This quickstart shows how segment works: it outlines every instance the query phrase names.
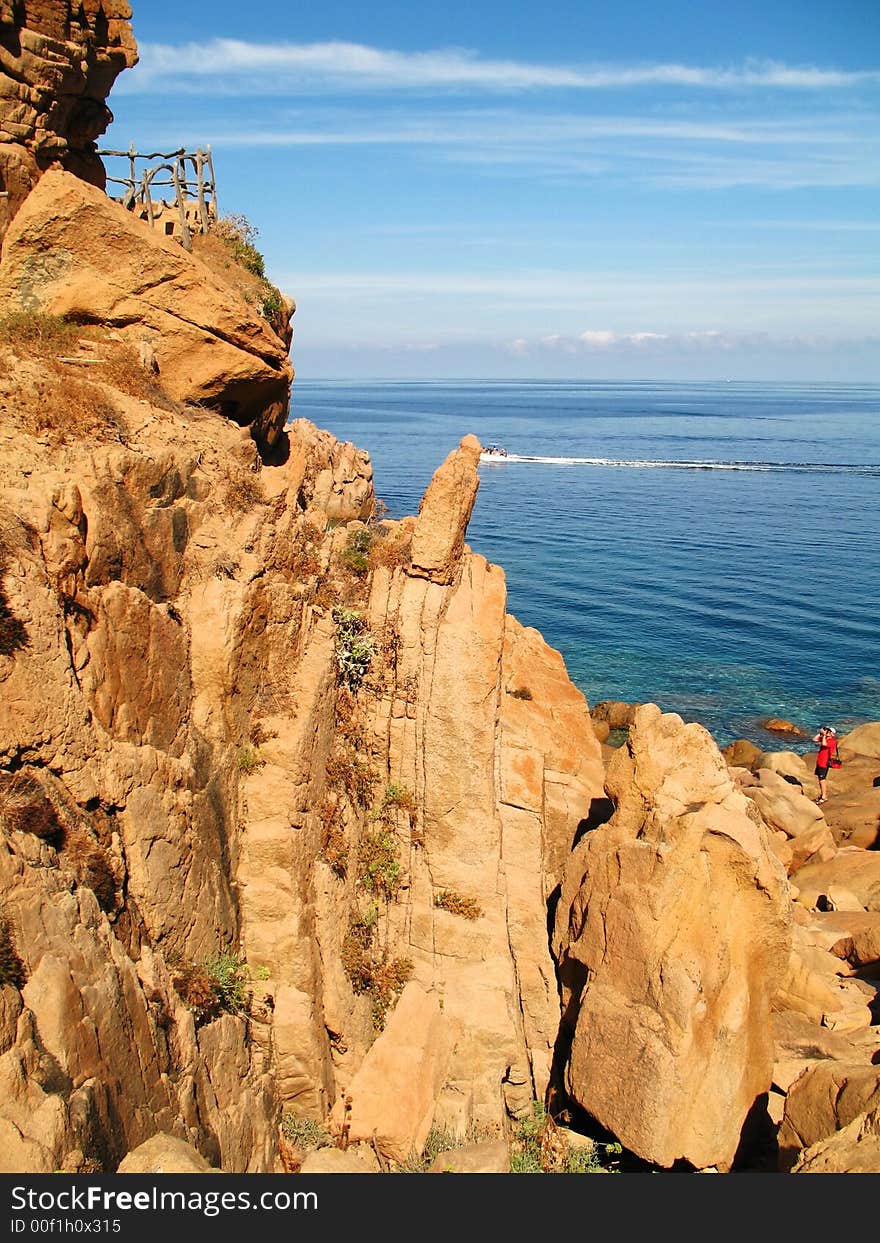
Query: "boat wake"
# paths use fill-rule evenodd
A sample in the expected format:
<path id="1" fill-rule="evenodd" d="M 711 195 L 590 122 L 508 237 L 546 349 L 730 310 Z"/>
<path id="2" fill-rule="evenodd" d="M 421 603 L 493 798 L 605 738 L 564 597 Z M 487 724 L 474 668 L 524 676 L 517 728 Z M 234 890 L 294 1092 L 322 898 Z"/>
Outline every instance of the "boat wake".
<path id="1" fill-rule="evenodd" d="M 880 464 L 850 464 L 790 462 L 693 460 L 649 460 L 596 457 L 542 456 L 509 453 L 505 456 L 481 455 L 481 462 L 559 465 L 564 466 L 588 466 L 643 469 L 706 470 L 754 472 L 844 473 L 875 476 L 880 476 Z"/>

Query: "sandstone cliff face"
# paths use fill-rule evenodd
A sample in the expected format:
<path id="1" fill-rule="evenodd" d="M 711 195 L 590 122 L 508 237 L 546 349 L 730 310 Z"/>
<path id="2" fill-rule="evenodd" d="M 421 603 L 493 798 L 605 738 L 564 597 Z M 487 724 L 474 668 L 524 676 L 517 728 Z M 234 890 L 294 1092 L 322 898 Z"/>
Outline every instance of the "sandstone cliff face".
<path id="1" fill-rule="evenodd" d="M 11 309 L 65 316 L 76 322 L 113 328 L 134 347 L 154 358 L 160 383 L 173 400 L 202 405 L 251 428 L 255 439 L 264 449 L 276 443 L 286 418 L 293 372 L 288 356 L 288 342 L 279 337 L 257 310 L 199 260 L 106 197 L 104 193 L 64 171 L 50 171 L 40 181 L 20 209 L 4 240 L 0 273 L 0 303 Z"/>
<path id="2" fill-rule="evenodd" d="M 83 0 L 75 6 L 63 0 L 0 0 L 0 188 L 8 197 L 0 197 L 0 240 L 14 215 L 43 172 L 55 163 L 103 189 L 106 175 L 94 143 L 113 119 L 105 101 L 119 72 L 137 62 L 137 49 L 130 25 L 131 9 L 123 0 Z"/>
<path id="3" fill-rule="evenodd" d="M 374 503 L 369 459 L 301 420 L 291 425 L 285 464 L 263 468 L 248 433 L 199 409 L 159 408 L 104 386 L 129 432 L 61 441 L 50 459 L 17 420 L 15 388 L 5 393 L 0 476 L 5 604 L 20 637 L 0 654 L 3 864 L 0 892 L 24 975 L 4 986 L 2 1159 L 8 1169 L 50 1169 L 85 1162 L 112 1169 L 124 1154 L 161 1130 L 191 1143 L 213 1164 L 229 1170 L 274 1168 L 279 1109 L 323 1118 L 350 1088 L 357 1098 L 360 1067 L 408 975 L 442 1015 L 443 1055 L 421 1119 L 500 1126 L 545 1093 L 559 1017 L 554 967 L 547 946 L 545 911 L 578 824 L 601 789 L 601 764 L 586 704 L 541 638 L 506 615 L 504 575 L 463 546 L 470 505 L 429 506 L 417 521 L 365 528 Z M 198 962 L 234 950 L 252 966 L 250 1019 L 230 1014 L 200 1022 L 174 985 L 181 962 Z M 347 687 L 340 671 L 341 608 L 357 614 L 374 645 L 362 683 Z M 451 551 L 440 583 L 411 572 L 408 549 L 424 522 Z M 364 859 L 382 832 L 395 883 L 366 882 Z M 23 787 L 61 828 L 40 838 L 18 811 Z M 345 546 L 365 532 L 380 554 L 363 574 Z M 400 982 L 382 990 L 381 973 L 398 964 Z M 390 1134 L 385 1149 L 400 1157 L 400 1137 Z"/>

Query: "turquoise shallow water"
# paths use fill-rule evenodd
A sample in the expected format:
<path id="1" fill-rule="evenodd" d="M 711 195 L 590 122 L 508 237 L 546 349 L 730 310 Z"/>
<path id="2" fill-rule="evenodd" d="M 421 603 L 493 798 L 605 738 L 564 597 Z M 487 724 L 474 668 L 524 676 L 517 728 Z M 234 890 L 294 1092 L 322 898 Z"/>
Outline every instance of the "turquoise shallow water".
<path id="1" fill-rule="evenodd" d="M 810 729 L 827 720 L 842 729 L 880 717 L 880 392 L 877 386 L 617 383 L 369 383 L 296 381 L 292 411 L 371 452 L 378 492 L 395 517 L 414 512 L 436 466 L 467 432 L 504 445 L 514 460 L 484 465 L 468 543 L 507 571 L 509 610 L 563 653 L 570 675 L 589 699 L 649 700 L 707 726 L 722 745 L 740 735 L 770 744 L 759 724 L 765 716 L 784 716 Z"/>

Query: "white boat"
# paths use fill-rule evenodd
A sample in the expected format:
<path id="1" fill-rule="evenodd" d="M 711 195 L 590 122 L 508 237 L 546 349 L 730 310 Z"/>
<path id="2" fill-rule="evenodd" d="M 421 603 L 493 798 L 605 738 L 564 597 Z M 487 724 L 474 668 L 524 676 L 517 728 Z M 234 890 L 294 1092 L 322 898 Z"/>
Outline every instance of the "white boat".
<path id="1" fill-rule="evenodd" d="M 483 448 L 480 455 L 480 461 L 484 462 L 491 461 L 503 461 L 508 457 L 507 450 L 501 446 L 491 445 Z"/>

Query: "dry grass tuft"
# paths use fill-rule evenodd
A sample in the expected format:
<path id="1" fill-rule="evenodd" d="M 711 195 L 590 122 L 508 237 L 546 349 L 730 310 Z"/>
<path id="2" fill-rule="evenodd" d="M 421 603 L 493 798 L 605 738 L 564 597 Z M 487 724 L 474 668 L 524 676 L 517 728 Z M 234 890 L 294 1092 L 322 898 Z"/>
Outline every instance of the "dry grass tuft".
<path id="1" fill-rule="evenodd" d="M 369 767 L 352 748 L 335 753 L 326 763 L 326 778 L 329 785 L 337 790 L 345 792 L 353 805 L 364 808 L 369 806 L 372 796 L 373 776 Z"/>
<path id="2" fill-rule="evenodd" d="M 30 833 L 54 848 L 59 848 L 65 839 L 65 829 L 54 806 L 37 779 L 29 775 L 18 773 L 12 776 L 3 775 L 0 787 L 0 821 L 6 830 Z"/>
<path id="3" fill-rule="evenodd" d="M 10 985 L 18 989 L 23 988 L 27 978 L 26 969 L 16 949 L 10 923 L 5 917 L 0 917 L 0 985 Z"/>
<path id="4" fill-rule="evenodd" d="M 435 907 L 442 909 L 471 921 L 479 919 L 483 914 L 483 910 L 475 899 L 463 896 L 453 891 L 447 890 L 442 890 L 435 897 L 434 903 Z"/>
<path id="5" fill-rule="evenodd" d="M 48 439 L 50 446 L 55 447 L 77 440 L 111 440 L 126 441 L 129 429 L 124 418 L 112 400 L 100 386 L 74 376 L 48 373 L 45 378 L 20 391 L 13 411 L 26 433 L 35 437 Z"/>
<path id="6" fill-rule="evenodd" d="M 257 472 L 236 467 L 230 464 L 226 482 L 225 501 L 227 510 L 234 513 L 242 513 L 266 502 L 261 481 Z"/>
<path id="7" fill-rule="evenodd" d="M 28 631 L 24 623 L 14 615 L 5 591 L 4 578 L 7 566 L 7 554 L 4 548 L 0 544 L 0 656 L 10 656 L 26 647 L 29 641 Z"/>
<path id="8" fill-rule="evenodd" d="M 408 535 L 401 539 L 387 535 L 375 537 L 369 548 L 368 557 L 369 569 L 374 570 L 380 567 L 385 567 L 392 570 L 409 566 L 411 558 L 411 536 Z"/>
<path id="9" fill-rule="evenodd" d="M 353 921 L 343 942 L 341 959 L 343 967 L 355 993 L 359 995 L 368 994 L 372 1000 L 372 1018 L 374 1029 L 379 1032 L 384 1028 L 388 1012 L 412 975 L 413 965 L 409 959 L 401 958 L 392 959 L 384 952 L 374 947 L 375 929 L 378 913 L 375 905 L 367 915 Z"/>
<path id="10" fill-rule="evenodd" d="M 346 877 L 348 862 L 348 848 L 346 842 L 344 829 L 340 820 L 339 809 L 335 799 L 326 798 L 318 812 L 322 827 L 322 837 L 321 852 L 325 860 L 336 875 L 342 878 Z"/>
<path id="11" fill-rule="evenodd" d="M 117 886 L 110 857 L 106 849 L 81 826 L 66 831 L 63 857 L 74 872 L 79 884 L 93 891 L 100 907 L 106 913 L 114 912 L 116 905 Z"/>
<path id="12" fill-rule="evenodd" d="M 41 376 L 34 384 L 22 383 L 12 410 L 30 435 L 48 438 L 54 446 L 82 438 L 116 438 L 124 441 L 128 431 L 113 399 L 104 390 L 103 385 L 167 410 L 179 410 L 178 406 L 165 392 L 154 374 L 143 365 L 135 349 L 122 341 L 112 339 L 101 329 L 69 322 L 60 317 L 26 310 L 0 316 L 0 342 L 19 358 L 40 364 Z"/>
<path id="13" fill-rule="evenodd" d="M 77 325 L 69 322 L 61 317 L 33 311 L 12 311 L 0 317 L 0 343 L 12 349 L 18 356 L 43 360 L 56 358 L 73 349 L 82 329 Z"/>

